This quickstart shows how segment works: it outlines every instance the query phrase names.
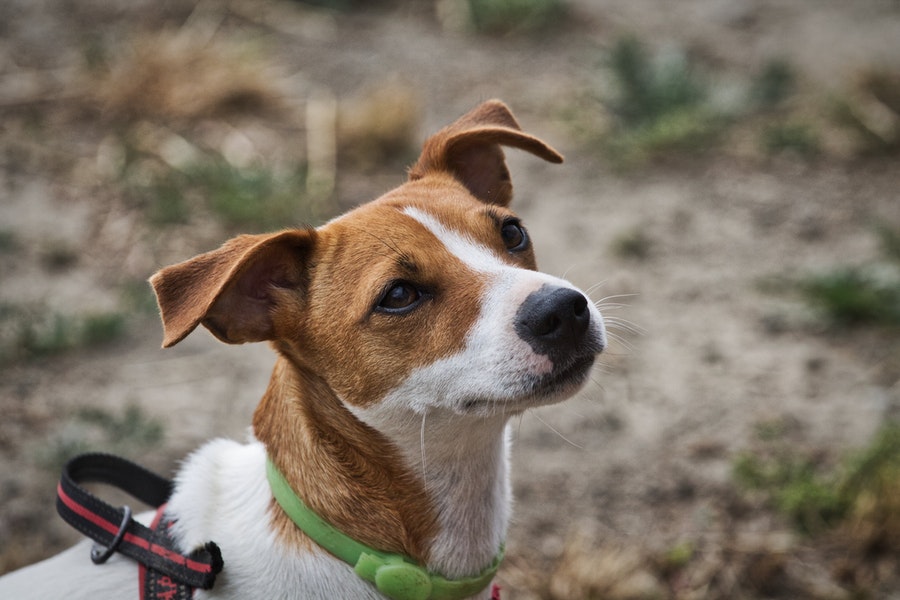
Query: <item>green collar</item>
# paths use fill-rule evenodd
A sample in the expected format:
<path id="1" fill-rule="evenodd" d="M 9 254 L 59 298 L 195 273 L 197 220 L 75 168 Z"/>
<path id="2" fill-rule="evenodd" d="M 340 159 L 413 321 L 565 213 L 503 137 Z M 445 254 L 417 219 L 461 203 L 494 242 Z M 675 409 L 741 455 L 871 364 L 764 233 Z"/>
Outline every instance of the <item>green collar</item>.
<path id="1" fill-rule="evenodd" d="M 457 600 L 470 597 L 485 589 L 491 582 L 498 569 L 504 554 L 503 546 L 490 566 L 478 576 L 452 580 L 431 573 L 405 556 L 375 550 L 349 537 L 335 528 L 316 514 L 296 495 L 283 475 L 267 456 L 267 476 L 273 495 L 280 506 L 292 521 L 310 538 L 325 550 L 352 566 L 359 577 L 374 584 L 381 593 L 394 600 Z"/>

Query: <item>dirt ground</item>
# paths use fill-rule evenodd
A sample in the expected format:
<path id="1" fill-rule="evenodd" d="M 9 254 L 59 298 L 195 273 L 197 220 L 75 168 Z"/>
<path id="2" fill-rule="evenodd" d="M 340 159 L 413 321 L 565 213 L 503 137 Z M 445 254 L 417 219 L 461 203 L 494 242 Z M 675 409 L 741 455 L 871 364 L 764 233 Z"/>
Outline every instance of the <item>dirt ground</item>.
<path id="1" fill-rule="evenodd" d="M 541 270 L 571 279 L 627 325 L 612 326 L 617 339 L 581 395 L 564 404 L 535 411 L 515 423 L 514 486 L 517 503 L 501 580 L 506 598 L 900 598 L 897 561 L 873 565 L 864 596 L 836 573 L 833 542 L 797 535 L 781 517 L 737 489 L 731 470 L 737 456 L 755 446 L 760 424 L 781 423 L 796 453 L 820 453 L 826 463 L 867 442 L 880 425 L 900 412 L 900 366 L 883 336 L 866 330 L 836 332 L 818 324 L 807 306 L 778 282 L 877 257 L 873 222 L 900 224 L 900 169 L 895 157 L 851 158 L 838 151 L 811 160 L 725 151 L 619 171 L 581 138 L 564 116 L 586 95 L 602 87 L 602 54 L 623 34 L 633 34 L 657 48 L 682 47 L 728 78 L 745 78 L 774 57 L 791 61 L 807 94 L 835 94 L 872 66 L 900 69 L 900 5 L 892 1 L 579 0 L 565 29 L 528 36 L 493 37 L 457 30 L 436 17 L 451 3 L 385 3 L 377 8 L 336 13 L 285 2 L 129 2 L 8 0 L 0 6 L 0 228 L 4 241 L 0 259 L 0 341 L 15 339 L 16 314 L 90 314 L 121 309 L 121 292 L 159 268 L 220 244 L 232 231 L 199 217 L 161 229 L 148 225 L 109 166 L 119 137 L 150 130 L 142 139 L 201 137 L 209 146 L 283 162 L 307 157 L 311 98 L 352 102 L 389 83 L 420 110 L 413 136 L 418 141 L 487 97 L 506 100 L 525 129 L 556 146 L 568 159 L 557 167 L 511 150 L 508 154 L 516 195 L 515 205 L 536 243 Z M 274 359 L 264 345 L 226 347 L 201 330 L 171 350 L 160 350 L 161 330 L 152 311 L 133 309 L 125 321 L 126 334 L 103 346 L 5 361 L 0 370 L 0 572 L 53 553 L 79 537 L 56 521 L 53 490 L 59 454 L 86 446 L 122 452 L 168 473 L 185 453 L 213 436 L 243 437 Z M 207 122 L 191 114 L 108 116 L 99 80 L 83 74 L 95 46 L 129 53 L 130 41 L 160 30 L 241 40 L 242 50 L 263 58 L 280 96 L 272 115 Z M 376 196 L 403 180 L 403 165 L 371 167 L 338 163 L 334 204 L 306 217 L 311 221 Z M 142 414 L 144 442 L 123 441 L 84 416 L 83 406 L 114 417 L 130 406 Z M 648 255 L 635 260 L 614 251 L 615 242 L 635 230 L 650 240 Z M 654 559 L 685 545 L 691 548 L 690 568 L 673 576 Z"/>

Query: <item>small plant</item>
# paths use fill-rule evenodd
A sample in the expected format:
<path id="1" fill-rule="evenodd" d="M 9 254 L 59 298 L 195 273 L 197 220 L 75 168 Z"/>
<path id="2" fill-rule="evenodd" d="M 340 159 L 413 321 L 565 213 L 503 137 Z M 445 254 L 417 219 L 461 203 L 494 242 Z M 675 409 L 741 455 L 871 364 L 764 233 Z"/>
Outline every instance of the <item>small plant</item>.
<path id="1" fill-rule="evenodd" d="M 648 259 L 653 249 L 653 241 L 643 229 L 636 228 L 625 232 L 614 239 L 612 243 L 612 252 L 617 256 L 621 258 L 642 261 Z"/>
<path id="2" fill-rule="evenodd" d="M 41 265 L 48 271 L 55 272 L 65 271 L 73 267 L 78 261 L 78 255 L 76 250 L 67 243 L 60 241 L 49 242 L 41 251 L 40 258 Z"/>
<path id="3" fill-rule="evenodd" d="M 882 254 L 888 259 L 896 262 L 900 262 L 900 228 L 894 228 L 889 225 L 881 224 L 876 227 L 876 232 L 879 238 Z"/>
<path id="4" fill-rule="evenodd" d="M 98 427 L 103 433 L 105 440 L 115 445 L 130 444 L 141 447 L 153 445 L 162 440 L 164 431 L 162 424 L 158 421 L 148 417 L 144 413 L 137 405 L 128 405 L 123 410 L 122 414 L 118 415 L 102 409 L 90 407 L 79 410 L 77 414 L 78 420 Z"/>
<path id="5" fill-rule="evenodd" d="M 226 227 L 250 231 L 260 231 L 296 225 L 302 220 L 312 220 L 322 204 L 322 198 L 312 198 L 306 189 L 306 177 L 302 171 L 279 174 L 263 166 L 237 167 L 218 156 L 207 156 L 186 166 L 182 170 L 165 169 L 151 176 L 148 182 L 136 184 L 134 194 L 144 206 L 148 220 L 159 227 L 189 222 L 195 210 L 206 209 L 221 220 Z"/>
<path id="6" fill-rule="evenodd" d="M 0 230 L 0 254 L 9 254 L 19 249 L 19 244 L 16 236 L 13 231 L 2 229 L 4 230 Z"/>
<path id="7" fill-rule="evenodd" d="M 839 267 L 829 272 L 805 277 L 795 284 L 808 303 L 819 310 L 834 325 L 845 327 L 859 326 L 900 327 L 900 229 L 886 224 L 880 224 L 875 229 L 880 241 L 882 257 L 861 265 Z"/>
<path id="8" fill-rule="evenodd" d="M 762 108 L 773 108 L 784 102 L 792 93 L 796 85 L 796 76 L 793 68 L 786 60 L 776 59 L 766 64 L 762 71 L 752 84 L 750 94 L 752 102 Z"/>
<path id="9" fill-rule="evenodd" d="M 763 143 L 765 151 L 769 154 L 779 154 L 785 152 L 790 152 L 805 158 L 811 158 L 817 156 L 820 152 L 820 145 L 819 138 L 812 126 L 802 123 L 790 122 L 772 124 L 764 130 Z"/>
<path id="10" fill-rule="evenodd" d="M 82 408 L 76 411 L 69 420 L 36 450 L 36 461 L 47 472 L 57 474 L 65 462 L 78 454 L 90 451 L 101 451 L 131 456 L 162 441 L 164 437 L 164 426 L 160 421 L 148 416 L 138 405 L 125 406 L 119 414 L 104 408 L 94 407 Z"/>
<path id="11" fill-rule="evenodd" d="M 127 311 L 147 315 L 157 315 L 157 306 L 156 299 L 148 282 L 143 279 L 135 279 L 124 283 L 120 288 L 122 305 Z"/>
<path id="12" fill-rule="evenodd" d="M 837 527 L 851 518 L 857 519 L 878 520 L 880 525 L 869 529 L 888 527 L 891 531 L 900 532 L 900 504 L 893 494 L 900 489 L 900 423 L 887 423 L 866 448 L 845 458 L 837 467 L 826 469 L 817 461 L 807 456 L 798 456 L 785 443 L 776 443 L 763 454 L 743 453 L 734 461 L 733 477 L 743 487 L 764 492 L 778 511 L 788 517 L 801 532 L 816 533 Z"/>
<path id="13" fill-rule="evenodd" d="M 503 34 L 516 33 L 531 33 L 548 29 L 558 24 L 564 17 L 566 13 L 566 8 L 563 0 L 467 0 L 468 6 L 468 14 L 471 25 L 475 30 L 481 33 Z"/>
<path id="14" fill-rule="evenodd" d="M 147 211 L 147 215 L 151 223 L 158 226 L 164 226 L 178 224 L 183 224 L 189 222 L 191 213 L 190 207 L 183 194 L 182 185 L 179 185 L 179 176 L 171 173 L 153 181 L 148 192 L 150 199 Z"/>
<path id="15" fill-rule="evenodd" d="M 80 324 L 79 344 L 88 347 L 95 347 L 107 344 L 119 339 L 124 335 L 126 322 L 123 314 L 115 312 L 87 315 Z"/>
<path id="16" fill-rule="evenodd" d="M 76 327 L 73 319 L 56 313 L 47 318 L 40 320 L 34 319 L 22 320 L 21 325 L 19 346 L 25 355 L 32 357 L 39 357 L 58 354 L 74 348 L 76 344 Z"/>
<path id="17" fill-rule="evenodd" d="M 268 229 L 295 225 L 303 208 L 304 192 L 304 178 L 298 174 L 278 176 L 271 171 L 262 167 L 237 168 L 222 160 L 214 160 L 193 166 L 187 173 L 187 185 L 205 197 L 211 209 L 229 227 Z"/>
<path id="18" fill-rule="evenodd" d="M 860 267 L 845 267 L 826 274 L 810 277 L 801 283 L 801 291 L 811 304 L 821 309 L 830 321 L 839 326 L 848 326 L 871 325 L 893 327 L 900 326 L 900 271 L 885 265 L 872 265 Z"/>
<path id="19" fill-rule="evenodd" d="M 627 125 L 638 126 L 658 120 L 666 115 L 697 107 L 703 103 L 707 95 L 705 86 L 700 80 L 692 66 L 682 54 L 673 54 L 665 60 L 654 60 L 640 41 L 633 37 L 626 37 L 615 45 L 609 55 L 609 65 L 619 88 L 619 95 L 610 105 L 614 113 Z"/>
<path id="20" fill-rule="evenodd" d="M 800 531 L 807 533 L 817 532 L 833 525 L 845 515 L 847 509 L 833 483 L 818 474 L 815 463 L 807 458 L 795 458 L 784 452 L 772 457 L 765 458 L 750 454 L 744 454 L 738 457 L 733 466 L 733 474 L 738 483 L 747 488 L 764 491 L 777 509 L 788 517 Z"/>
<path id="21" fill-rule="evenodd" d="M 671 573 L 680 570 L 690 563 L 696 553 L 695 545 L 689 541 L 683 541 L 667 549 L 658 559 L 661 570 L 665 573 Z"/>
<path id="22" fill-rule="evenodd" d="M 76 349 L 99 347 L 119 339 L 125 334 L 126 320 L 122 314 L 114 312 L 76 316 L 53 313 L 42 316 L 24 313 L 19 313 L 19 331 L 16 345 L 18 358 L 36 358 L 52 356 Z"/>
<path id="23" fill-rule="evenodd" d="M 616 122 L 603 140 L 608 154 L 619 163 L 625 165 L 643 162 L 660 154 L 679 150 L 694 151 L 702 150 L 724 130 L 727 120 L 724 114 L 713 107 L 709 97 L 708 85 L 684 54 L 676 53 L 652 57 L 636 38 L 628 37 L 618 42 L 610 52 L 608 62 L 618 93 L 605 101 Z"/>

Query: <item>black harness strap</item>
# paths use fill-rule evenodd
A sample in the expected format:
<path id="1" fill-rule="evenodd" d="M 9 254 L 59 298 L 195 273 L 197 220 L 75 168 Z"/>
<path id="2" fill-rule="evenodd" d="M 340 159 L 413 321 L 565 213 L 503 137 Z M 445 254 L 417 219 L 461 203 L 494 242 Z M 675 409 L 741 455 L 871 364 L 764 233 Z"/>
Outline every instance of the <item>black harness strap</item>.
<path id="1" fill-rule="evenodd" d="M 127 460 L 107 454 L 84 454 L 71 459 L 64 467 L 58 488 L 57 509 L 61 517 L 68 523 L 103 546 L 93 550 L 91 556 L 95 563 L 102 564 L 113 552 L 118 551 L 176 583 L 195 588 L 210 589 L 223 566 L 221 553 L 216 543 L 210 542 L 186 555 L 179 552 L 170 536 L 160 534 L 133 520 L 128 507 L 117 509 L 102 501 L 77 484 L 87 482 L 98 482 L 115 486 L 148 505 L 160 507 L 167 501 L 173 490 L 172 482 Z"/>
<path id="2" fill-rule="evenodd" d="M 169 576 L 140 563 L 139 574 L 140 600 L 192 600 L 194 588 L 186 584 L 175 581 Z M 159 545 L 173 547 L 175 543 L 170 532 L 170 527 L 175 523 L 167 517 L 165 511 L 165 504 L 158 509 L 155 517 L 150 527 L 153 533 L 154 538 Z"/>

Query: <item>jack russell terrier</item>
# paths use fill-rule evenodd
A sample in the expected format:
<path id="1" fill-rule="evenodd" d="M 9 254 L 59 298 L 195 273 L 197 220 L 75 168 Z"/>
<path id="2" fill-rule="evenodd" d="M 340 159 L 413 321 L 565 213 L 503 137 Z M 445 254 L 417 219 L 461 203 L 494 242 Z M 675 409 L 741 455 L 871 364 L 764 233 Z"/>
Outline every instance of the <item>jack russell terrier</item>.
<path id="1" fill-rule="evenodd" d="M 150 280 L 158 299 L 164 330 L 164 348 L 177 344 L 201 324 L 225 344 L 270 341 L 278 357 L 267 389 L 254 413 L 252 437 L 246 444 L 220 439 L 207 443 L 186 460 L 176 477 L 163 516 L 173 548 L 182 553 L 215 541 L 225 565 L 214 585 L 177 597 L 164 576 L 152 598 L 303 599 L 388 598 L 411 600 L 498 597 L 490 585 L 502 557 L 511 506 L 508 420 L 530 408 L 555 403 L 572 396 L 586 381 L 596 357 L 607 346 L 604 321 L 594 304 L 569 282 L 537 272 L 531 237 L 509 206 L 513 192 L 501 145 L 518 148 L 557 164 L 563 157 L 542 141 L 523 132 L 506 105 L 489 100 L 429 138 L 404 185 L 318 228 L 238 236 L 217 249 L 159 271 Z M 115 552 L 102 567 L 90 564 L 88 542 L 0 579 L 0 598 L 146 598 L 135 561 Z M 127 514 L 117 537 L 136 543 Z M 135 519 L 146 524 L 154 516 L 150 512 Z"/>

